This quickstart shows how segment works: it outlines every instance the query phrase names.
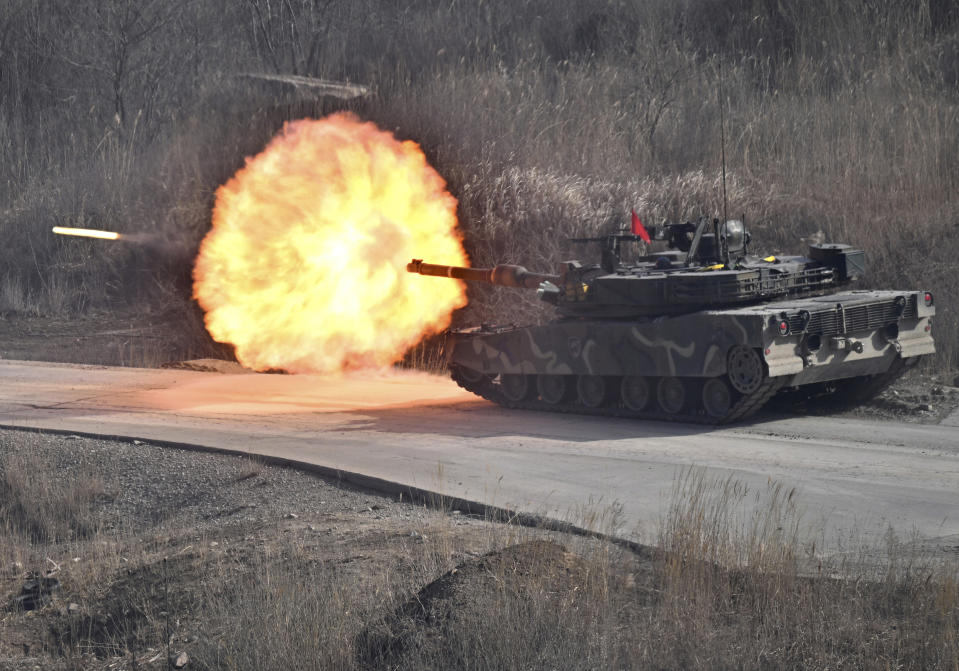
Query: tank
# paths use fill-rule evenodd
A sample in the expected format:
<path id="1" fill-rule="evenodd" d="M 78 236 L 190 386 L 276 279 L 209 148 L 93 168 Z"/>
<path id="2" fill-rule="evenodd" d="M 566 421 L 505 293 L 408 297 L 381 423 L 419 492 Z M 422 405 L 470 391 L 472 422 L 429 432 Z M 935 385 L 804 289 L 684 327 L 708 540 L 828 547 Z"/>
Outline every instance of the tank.
<path id="1" fill-rule="evenodd" d="M 534 291 L 555 308 L 556 318 L 546 325 L 488 325 L 447 331 L 446 351 L 452 378 L 465 389 L 506 407 L 719 424 L 745 420 L 778 394 L 789 393 L 803 397 L 830 395 L 844 403 L 861 401 L 876 394 L 921 357 L 933 353 L 932 323 L 935 297 L 928 291 L 854 289 L 865 272 L 865 252 L 844 244 L 811 244 L 805 257 L 750 254 L 750 237 L 744 222 L 713 219 L 643 228 L 634 217 L 632 229 L 601 237 L 572 239 L 572 243 L 600 243 L 600 263 L 562 262 L 553 274 L 534 273 L 521 266 L 499 265 L 490 269 L 434 265 L 415 259 L 406 267 L 412 273 Z M 635 252 L 629 261 L 622 259 L 627 248 Z"/>

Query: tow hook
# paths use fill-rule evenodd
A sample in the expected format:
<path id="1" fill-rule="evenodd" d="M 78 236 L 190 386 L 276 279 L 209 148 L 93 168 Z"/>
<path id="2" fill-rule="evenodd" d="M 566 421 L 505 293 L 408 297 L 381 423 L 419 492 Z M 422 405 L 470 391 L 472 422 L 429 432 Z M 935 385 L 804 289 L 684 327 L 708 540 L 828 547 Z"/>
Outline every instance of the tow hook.
<path id="1" fill-rule="evenodd" d="M 898 323 L 891 323 L 885 327 L 881 333 L 883 340 L 891 345 L 896 353 L 901 353 L 902 347 L 898 339 L 900 331 Z"/>
<path id="2" fill-rule="evenodd" d="M 848 337 L 833 337 L 831 340 L 831 345 L 833 349 L 845 351 L 847 352 L 852 351 L 859 353 L 863 353 L 863 347 L 862 342 Z"/>

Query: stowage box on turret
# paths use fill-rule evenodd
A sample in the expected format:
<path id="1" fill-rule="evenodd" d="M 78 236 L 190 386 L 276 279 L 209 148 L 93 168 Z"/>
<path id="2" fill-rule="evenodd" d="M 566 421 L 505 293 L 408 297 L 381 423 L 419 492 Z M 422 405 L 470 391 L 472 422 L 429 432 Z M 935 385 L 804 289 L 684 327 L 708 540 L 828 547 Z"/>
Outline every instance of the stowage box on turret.
<path id="1" fill-rule="evenodd" d="M 520 266 L 499 265 L 491 269 L 458 268 L 411 261 L 408 272 L 536 290 L 541 299 L 555 305 L 557 319 L 544 326 L 486 326 L 448 332 L 447 355 L 453 379 L 466 389 L 505 406 L 724 424 L 747 418 L 779 392 L 789 390 L 808 395 L 834 393 L 844 401 L 860 401 L 875 394 L 922 356 L 935 352 L 931 331 L 935 300 L 929 291 L 863 291 L 849 288 L 865 271 L 864 252 L 841 244 L 810 244 L 808 256 L 760 257 L 748 253 L 749 235 L 742 221 L 701 220 L 696 223 L 670 224 L 573 242 L 598 242 L 603 245 L 602 262 L 596 266 L 568 260 L 553 274 L 532 273 Z M 646 254 L 626 264 L 620 258 L 623 243 L 647 241 Z"/>

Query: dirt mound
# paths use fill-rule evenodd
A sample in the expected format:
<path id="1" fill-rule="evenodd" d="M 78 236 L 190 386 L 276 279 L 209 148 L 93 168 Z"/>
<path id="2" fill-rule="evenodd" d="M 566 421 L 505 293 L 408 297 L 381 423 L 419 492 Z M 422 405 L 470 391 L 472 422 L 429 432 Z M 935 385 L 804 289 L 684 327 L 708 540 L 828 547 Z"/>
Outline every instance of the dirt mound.
<path id="1" fill-rule="evenodd" d="M 163 364 L 159 367 L 164 368 L 205 372 L 212 372 L 228 374 L 253 373 L 253 371 L 244 367 L 240 364 L 234 361 L 230 361 L 208 358 L 185 361 L 176 361 Z"/>
<path id="2" fill-rule="evenodd" d="M 550 541 L 532 541 L 501 549 L 464 563 L 425 586 L 391 615 L 366 629 L 357 639 L 357 654 L 363 666 L 386 668 L 429 667 L 428 660 L 449 660 L 468 653 L 470 632 L 490 631 L 490 613 L 500 614 L 500 626 L 514 628 L 518 623 L 535 621 L 534 612 L 568 612 L 577 608 L 577 604 L 588 599 L 589 586 L 596 578 L 587 560 Z M 453 644 L 460 650 L 449 650 Z"/>
<path id="3" fill-rule="evenodd" d="M 128 569 L 104 587 L 102 593 L 81 609 L 77 615 L 56 617 L 50 627 L 54 649 L 65 655 L 81 647 L 88 647 L 98 658 L 124 654 L 128 650 L 142 650 L 159 637 L 167 623 L 165 617 L 168 612 L 183 616 L 195 612 L 197 604 L 197 594 L 193 586 L 184 583 L 184 577 L 202 575 L 204 571 L 198 556 L 191 553 L 165 559 L 161 559 Z"/>

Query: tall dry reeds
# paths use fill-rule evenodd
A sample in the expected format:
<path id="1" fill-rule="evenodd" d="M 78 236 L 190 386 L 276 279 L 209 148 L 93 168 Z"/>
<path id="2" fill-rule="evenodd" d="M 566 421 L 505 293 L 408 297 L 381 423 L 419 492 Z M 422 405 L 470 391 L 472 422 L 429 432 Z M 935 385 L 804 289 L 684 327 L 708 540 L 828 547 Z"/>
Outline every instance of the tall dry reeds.
<path id="1" fill-rule="evenodd" d="M 959 217 L 959 11 L 950 2 L 710 2 L 487 0 L 469 3 L 285 2 L 218 0 L 136 4 L 122 0 L 43 3 L 13 0 L 2 20 L 5 59 L 0 98 L 0 267 L 4 268 L 6 310 L 65 314 L 126 303 L 188 301 L 190 260 L 208 224 L 212 192 L 288 118 L 321 115 L 344 106 L 422 145 L 459 200 L 468 251 L 475 260 L 516 260 L 547 269 L 565 254 L 561 238 L 569 231 L 616 226 L 634 206 L 647 218 L 719 214 L 717 200 L 689 187 L 686 176 L 700 172 L 712 183 L 720 172 L 720 106 L 727 111 L 726 165 L 746 194 L 730 207 L 752 224 L 757 248 L 803 252 L 802 239 L 817 232 L 867 249 L 871 285 L 936 291 L 939 334 L 957 330 L 956 227 Z M 311 100 L 281 86 L 235 76 L 265 70 L 369 83 L 375 94 L 360 101 Z M 146 250 L 54 238 L 48 232 L 52 224 L 99 226 L 155 235 L 159 245 Z M 466 318 L 503 312 L 502 300 L 478 291 Z M 959 364 L 956 340 L 939 338 L 940 367 Z M 646 180 L 674 186 L 643 199 Z"/>

